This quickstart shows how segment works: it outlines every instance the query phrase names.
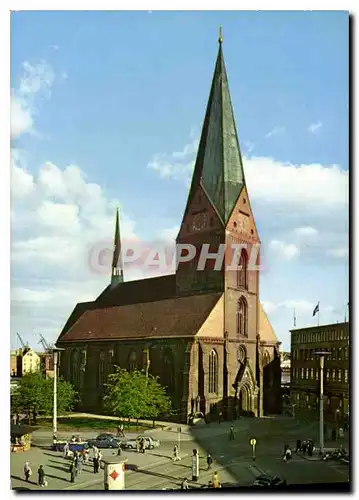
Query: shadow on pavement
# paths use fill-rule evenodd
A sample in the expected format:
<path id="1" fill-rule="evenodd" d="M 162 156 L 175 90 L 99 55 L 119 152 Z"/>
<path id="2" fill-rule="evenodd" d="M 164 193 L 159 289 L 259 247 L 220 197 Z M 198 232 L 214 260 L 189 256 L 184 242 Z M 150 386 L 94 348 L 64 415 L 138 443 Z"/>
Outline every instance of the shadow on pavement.
<path id="1" fill-rule="evenodd" d="M 168 479 L 172 479 L 176 481 L 178 481 L 178 477 L 174 477 L 169 475 L 163 474 L 156 472 L 145 470 L 137 470 L 136 472 L 147 475 Z"/>
<path id="2" fill-rule="evenodd" d="M 19 480 L 27 484 L 30 484 L 37 485 L 37 482 L 33 481 L 27 481 L 23 478 L 19 476 L 17 476 L 11 475 L 11 478 L 14 479 Z M 24 488 L 27 489 L 29 488 Z M 13 489 L 15 489 L 14 487 Z"/>

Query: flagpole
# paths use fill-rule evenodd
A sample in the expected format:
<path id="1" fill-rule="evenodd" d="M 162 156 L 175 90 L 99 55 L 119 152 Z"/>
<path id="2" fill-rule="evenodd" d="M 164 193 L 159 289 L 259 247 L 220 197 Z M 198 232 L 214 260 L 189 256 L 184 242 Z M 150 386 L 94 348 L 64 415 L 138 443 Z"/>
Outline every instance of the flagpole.
<path id="1" fill-rule="evenodd" d="M 318 322 L 317 326 L 319 327 L 320 315 L 320 303 L 318 300 Z"/>

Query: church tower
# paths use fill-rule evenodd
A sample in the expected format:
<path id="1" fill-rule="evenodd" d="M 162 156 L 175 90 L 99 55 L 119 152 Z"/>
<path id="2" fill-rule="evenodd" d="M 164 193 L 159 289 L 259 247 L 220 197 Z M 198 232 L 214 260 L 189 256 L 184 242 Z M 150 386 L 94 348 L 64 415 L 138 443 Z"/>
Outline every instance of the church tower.
<path id="1" fill-rule="evenodd" d="M 120 226 L 119 228 L 119 212 L 117 207 L 116 212 L 115 232 L 114 243 L 114 249 L 112 265 L 111 282 L 111 288 L 113 288 L 124 281 L 122 260 L 121 251 Z"/>
<path id="2" fill-rule="evenodd" d="M 177 252 L 186 255 L 185 244 L 195 245 L 197 249 L 196 258 L 187 262 L 179 261 L 176 276 L 177 294 L 182 295 L 223 292 L 223 303 L 224 331 L 218 333 L 225 341 L 225 351 L 229 352 L 230 345 L 231 354 L 225 362 L 223 379 L 224 383 L 223 397 L 225 398 L 238 389 L 240 377 L 245 367 L 250 370 L 257 390 L 252 392 L 253 401 L 250 406 L 257 408 L 258 386 L 260 385 L 257 372 L 257 355 L 259 328 L 259 254 L 260 242 L 249 198 L 230 94 L 222 47 L 223 39 L 220 31 L 218 53 L 208 102 L 187 203 L 177 239 Z M 207 259 L 203 271 L 198 265 L 201 250 L 217 254 L 217 270 L 215 258 Z"/>

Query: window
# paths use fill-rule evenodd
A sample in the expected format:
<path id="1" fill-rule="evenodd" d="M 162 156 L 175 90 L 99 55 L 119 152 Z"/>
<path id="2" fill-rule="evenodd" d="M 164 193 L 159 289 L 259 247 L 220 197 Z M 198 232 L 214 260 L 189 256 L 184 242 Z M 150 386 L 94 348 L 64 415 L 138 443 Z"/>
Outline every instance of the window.
<path id="1" fill-rule="evenodd" d="M 346 368 L 344 371 L 344 382 L 347 383 L 348 381 L 348 371 Z"/>
<path id="2" fill-rule="evenodd" d="M 105 354 L 104 352 L 100 352 L 99 364 L 98 371 L 98 375 L 99 387 L 102 387 L 104 383 L 104 372 L 105 358 Z"/>
<path id="3" fill-rule="evenodd" d="M 136 370 L 137 366 L 137 356 L 135 351 L 132 351 L 129 356 L 129 371 L 131 372 Z"/>
<path id="4" fill-rule="evenodd" d="M 218 391 L 218 357 L 217 353 L 213 348 L 209 356 L 209 393 L 217 393 Z"/>
<path id="5" fill-rule="evenodd" d="M 297 401 L 299 401 L 300 397 L 300 393 L 297 393 L 296 396 Z"/>
<path id="6" fill-rule="evenodd" d="M 304 379 L 304 368 L 301 368 L 301 379 Z"/>
<path id="7" fill-rule="evenodd" d="M 344 360 L 348 360 L 348 349 L 346 346 L 344 349 Z"/>
<path id="8" fill-rule="evenodd" d="M 247 304 L 243 296 L 238 302 L 237 307 L 237 335 L 243 336 L 246 337 L 248 336 L 247 327 Z"/>
<path id="9" fill-rule="evenodd" d="M 319 369 L 317 369 L 315 370 L 316 376 L 316 380 L 319 380 Z"/>
<path id="10" fill-rule="evenodd" d="M 304 378 L 309 379 L 309 370 L 310 369 L 306 368 L 306 377 Z"/>
<path id="11" fill-rule="evenodd" d="M 311 358 L 309 359 L 313 360 L 314 358 L 314 351 L 312 348 L 310 352 L 311 354 Z"/>
<path id="12" fill-rule="evenodd" d="M 342 370 L 340 369 L 338 369 L 338 382 L 341 382 L 342 376 Z"/>
<path id="13" fill-rule="evenodd" d="M 314 368 L 311 368 L 311 373 L 310 378 L 313 379 L 314 379 Z"/>
<path id="14" fill-rule="evenodd" d="M 332 359 L 335 360 L 336 360 L 336 350 L 334 347 L 332 350 Z"/>
<path id="15" fill-rule="evenodd" d="M 335 380 L 336 378 L 336 370 L 334 369 L 332 369 L 332 380 Z"/>
<path id="16" fill-rule="evenodd" d="M 248 259 L 247 252 L 243 249 L 242 248 L 241 256 L 239 262 L 239 267 L 237 271 L 237 285 L 239 288 L 243 288 L 247 289 L 248 285 L 248 278 L 247 274 L 248 268 Z"/>
<path id="17" fill-rule="evenodd" d="M 330 375 L 330 371 L 328 368 L 326 371 L 326 379 L 329 379 Z"/>
<path id="18" fill-rule="evenodd" d="M 340 330 L 340 340 L 343 340 L 343 330 Z"/>
<path id="19" fill-rule="evenodd" d="M 309 395 L 307 394 L 306 393 L 305 398 L 305 399 L 308 404 L 309 399 Z"/>
<path id="20" fill-rule="evenodd" d="M 338 350 L 338 360 L 341 360 L 342 358 L 342 350 L 340 347 Z"/>

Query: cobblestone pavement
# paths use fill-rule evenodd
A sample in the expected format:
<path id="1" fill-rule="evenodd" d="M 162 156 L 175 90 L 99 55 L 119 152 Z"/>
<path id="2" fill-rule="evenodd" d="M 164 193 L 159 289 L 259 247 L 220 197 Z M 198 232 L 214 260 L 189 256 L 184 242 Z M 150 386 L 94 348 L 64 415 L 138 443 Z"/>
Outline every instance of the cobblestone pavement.
<path id="1" fill-rule="evenodd" d="M 126 489 L 135 490 L 159 490 L 178 487 L 183 478 L 191 479 L 191 457 L 193 448 L 198 448 L 200 456 L 200 474 L 199 485 L 206 485 L 211 477 L 212 472 L 206 470 L 206 454 L 209 450 L 215 460 L 211 470 L 218 470 L 221 483 L 248 485 L 261 473 L 277 474 L 291 483 L 338 482 L 347 481 L 349 477 L 349 467 L 333 461 L 325 462 L 318 460 L 310 461 L 309 457 L 293 454 L 293 459 L 287 463 L 281 459 L 283 448 L 286 443 L 294 447 L 297 438 L 302 439 L 312 438 L 317 442 L 317 424 L 303 424 L 293 419 L 276 419 L 242 419 L 233 423 L 235 431 L 235 440 L 229 442 L 229 428 L 232 423 L 212 424 L 192 429 L 184 428 L 180 437 L 180 453 L 183 459 L 177 463 L 172 461 L 173 444 L 178 442 L 177 426 L 167 431 L 154 429 L 146 432 L 161 440 L 161 448 L 141 454 L 124 450 L 123 455 L 127 457 L 126 472 Z M 46 472 L 48 484 L 47 489 L 62 490 L 103 490 L 103 471 L 95 475 L 91 465 L 85 465 L 75 484 L 70 483 L 69 463 L 62 458 L 62 454 L 39 448 L 34 448 L 28 452 L 11 455 L 12 488 L 25 487 L 32 489 L 40 489 L 35 483 L 37 476 L 37 469 L 41 462 Z M 27 485 L 23 478 L 23 465 L 26 460 L 30 461 L 33 471 L 32 482 Z M 36 443 L 43 444 L 51 439 L 51 433 L 46 431 L 38 431 L 34 434 Z M 251 437 L 256 437 L 257 443 L 254 462 L 249 441 Z M 347 445 L 348 437 L 337 442 L 333 446 Z M 103 450 L 104 457 L 115 455 L 114 450 Z M 99 431 L 93 433 L 81 433 L 88 438 L 94 437 Z M 327 446 L 333 444 L 328 441 Z"/>

